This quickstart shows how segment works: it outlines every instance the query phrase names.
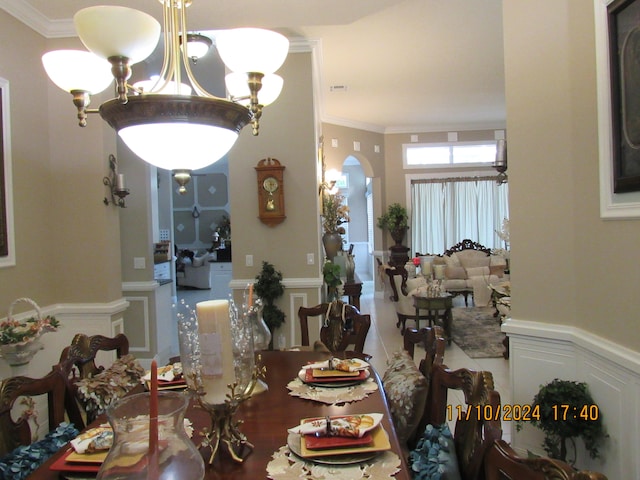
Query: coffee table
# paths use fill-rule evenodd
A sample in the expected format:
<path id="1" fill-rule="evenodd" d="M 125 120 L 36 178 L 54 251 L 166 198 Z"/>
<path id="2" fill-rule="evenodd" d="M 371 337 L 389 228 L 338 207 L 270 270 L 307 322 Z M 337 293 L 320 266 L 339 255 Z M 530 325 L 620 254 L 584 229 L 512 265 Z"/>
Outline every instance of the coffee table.
<path id="1" fill-rule="evenodd" d="M 436 324 L 440 320 L 444 329 L 448 344 L 451 344 L 452 338 L 451 334 L 452 314 L 452 296 L 447 294 L 446 296 L 432 297 L 420 296 L 414 295 L 414 305 L 416 312 L 415 319 L 416 325 L 416 329 L 419 329 L 419 321 L 420 319 L 419 310 L 427 310 L 427 318 L 429 322 L 429 326 Z"/>

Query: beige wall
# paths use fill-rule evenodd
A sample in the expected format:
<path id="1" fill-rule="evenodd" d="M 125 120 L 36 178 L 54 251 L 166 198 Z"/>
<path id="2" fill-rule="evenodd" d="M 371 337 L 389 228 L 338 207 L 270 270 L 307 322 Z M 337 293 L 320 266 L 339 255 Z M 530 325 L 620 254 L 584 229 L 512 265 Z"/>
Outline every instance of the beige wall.
<path id="1" fill-rule="evenodd" d="M 66 95 L 48 80 L 40 61 L 41 55 L 48 49 L 77 44 L 69 40 L 46 40 L 0 9 L 0 41 L 5 47 L 0 50 L 0 75 L 10 81 L 14 209 L 17 266 L 0 269 L 0 309 L 6 308 L 14 298 L 25 296 L 31 297 L 41 305 L 78 302 L 107 302 L 120 298 L 119 231 L 117 212 L 101 203 L 104 195 L 102 181 L 107 169 L 107 156 L 115 137 L 98 117 L 90 117 L 90 126 L 82 130 L 78 126 L 70 95 Z"/>
<path id="2" fill-rule="evenodd" d="M 512 248 L 513 316 L 518 319 L 576 326 L 640 352 L 640 331 L 632 326 L 638 314 L 635 302 L 640 276 L 635 253 L 640 237 L 640 222 L 636 220 L 622 221 L 602 220 L 599 213 L 598 152 L 593 2 L 544 0 L 540 1 L 503 2 L 505 59 Z"/>

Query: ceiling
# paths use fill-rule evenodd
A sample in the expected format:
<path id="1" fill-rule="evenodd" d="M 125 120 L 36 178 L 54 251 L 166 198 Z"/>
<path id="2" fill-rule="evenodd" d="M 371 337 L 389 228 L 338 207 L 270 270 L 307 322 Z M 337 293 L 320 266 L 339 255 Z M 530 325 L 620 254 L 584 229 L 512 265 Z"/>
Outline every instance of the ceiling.
<path id="1" fill-rule="evenodd" d="M 506 127 L 503 60 L 502 0 L 303 0 L 194 0 L 189 10 L 188 28 L 194 32 L 241 26 L 259 26 L 277 30 L 297 42 L 307 41 L 320 46 L 319 64 L 320 108 L 322 121 L 380 132 L 439 131 L 479 129 L 501 129 Z M 72 18 L 75 11 L 88 6 L 106 4 L 131 6 L 131 0 L 0 0 L 0 7 L 47 37 L 68 36 L 73 31 Z M 137 0 L 134 7 L 161 19 L 161 10 L 158 0 Z"/>

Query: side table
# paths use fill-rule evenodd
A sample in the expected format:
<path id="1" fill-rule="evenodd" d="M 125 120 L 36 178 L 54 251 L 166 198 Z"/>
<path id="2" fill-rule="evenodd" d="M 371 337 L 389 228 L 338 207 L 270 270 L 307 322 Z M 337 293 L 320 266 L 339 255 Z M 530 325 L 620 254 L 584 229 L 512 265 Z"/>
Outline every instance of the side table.
<path id="1" fill-rule="evenodd" d="M 429 321 L 429 327 L 437 323 L 439 319 L 442 320 L 443 327 L 446 335 L 449 346 L 452 340 L 451 330 L 452 318 L 452 296 L 448 295 L 439 297 L 427 297 L 414 295 L 414 305 L 416 312 L 415 319 L 416 325 L 416 329 L 419 329 L 419 310 L 427 310 L 427 317 Z"/>

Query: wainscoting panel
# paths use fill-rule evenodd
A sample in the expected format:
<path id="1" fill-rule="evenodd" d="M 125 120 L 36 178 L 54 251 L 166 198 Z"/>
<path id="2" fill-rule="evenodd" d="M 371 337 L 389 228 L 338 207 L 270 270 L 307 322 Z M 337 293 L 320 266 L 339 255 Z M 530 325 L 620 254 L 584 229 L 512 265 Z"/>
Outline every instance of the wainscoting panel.
<path id="1" fill-rule="evenodd" d="M 591 459 L 579 440 L 577 466 L 602 472 L 611 479 L 640 478 L 640 461 L 634 447 L 640 443 L 640 354 L 578 328 L 511 319 L 503 323 L 503 331 L 508 334 L 510 341 L 510 373 L 513 404 L 530 404 L 540 385 L 557 378 L 587 383 L 594 400 L 599 406 L 601 416 L 608 435 L 600 451 L 602 459 Z M 542 441 L 544 437 L 541 431 L 527 424 L 519 433 L 512 424 L 511 438 L 514 448 L 521 454 L 526 455 L 527 450 L 543 455 Z"/>

